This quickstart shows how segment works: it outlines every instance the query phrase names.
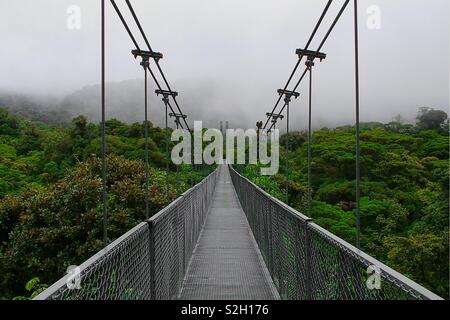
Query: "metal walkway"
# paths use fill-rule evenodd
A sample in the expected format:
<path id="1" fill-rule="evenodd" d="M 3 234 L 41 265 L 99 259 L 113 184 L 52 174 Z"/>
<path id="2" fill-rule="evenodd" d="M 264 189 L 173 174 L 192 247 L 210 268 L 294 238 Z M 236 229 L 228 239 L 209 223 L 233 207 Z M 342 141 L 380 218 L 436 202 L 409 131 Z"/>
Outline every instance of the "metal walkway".
<path id="1" fill-rule="evenodd" d="M 213 200 L 205 225 L 189 265 L 180 293 L 179 298 L 185 300 L 265 300 L 280 299 L 263 260 L 237 196 L 230 177 L 228 166 L 222 165 L 220 169 L 220 174 Z"/>

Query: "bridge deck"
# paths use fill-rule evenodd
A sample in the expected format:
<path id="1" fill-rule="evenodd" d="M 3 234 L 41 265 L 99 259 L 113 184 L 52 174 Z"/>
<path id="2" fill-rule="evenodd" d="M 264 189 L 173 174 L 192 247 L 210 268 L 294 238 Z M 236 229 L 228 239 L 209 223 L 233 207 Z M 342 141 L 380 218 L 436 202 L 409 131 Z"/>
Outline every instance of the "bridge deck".
<path id="1" fill-rule="evenodd" d="M 262 258 L 232 184 L 228 167 L 223 164 L 220 169 L 220 174 L 212 205 L 203 230 L 187 271 L 179 297 L 184 300 L 265 300 L 278 299 L 278 295 Z"/>

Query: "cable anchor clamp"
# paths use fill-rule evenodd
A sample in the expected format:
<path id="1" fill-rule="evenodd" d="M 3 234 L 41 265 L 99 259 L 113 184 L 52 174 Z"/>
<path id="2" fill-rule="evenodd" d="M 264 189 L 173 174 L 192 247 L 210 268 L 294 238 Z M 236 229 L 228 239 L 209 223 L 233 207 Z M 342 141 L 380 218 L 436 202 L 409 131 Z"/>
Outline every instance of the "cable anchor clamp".
<path id="1" fill-rule="evenodd" d="M 150 51 L 136 50 L 132 50 L 132 52 L 131 52 L 135 59 L 137 59 L 137 57 L 141 57 L 142 59 L 142 61 L 140 65 L 144 67 L 145 68 L 149 67 L 149 61 L 150 59 L 154 59 L 156 62 L 160 62 L 158 61 L 163 58 L 163 54 L 161 53 Z"/>
<path id="2" fill-rule="evenodd" d="M 284 116 L 282 115 L 278 115 L 271 113 L 266 113 L 266 115 L 269 119 L 270 118 L 277 120 L 279 119 L 282 120 L 284 119 Z"/>
<path id="3" fill-rule="evenodd" d="M 167 104 L 169 103 L 169 96 L 172 96 L 174 98 L 178 96 L 178 93 L 173 91 L 163 90 L 157 90 L 154 92 L 158 95 L 157 96 L 161 95 L 163 96 L 162 101 Z"/>
<path id="4" fill-rule="evenodd" d="M 277 91 L 280 96 L 283 95 L 285 96 L 285 98 L 284 100 L 286 104 L 288 104 L 292 101 L 291 100 L 293 96 L 296 100 L 300 95 L 301 94 L 297 92 L 280 89 Z"/>

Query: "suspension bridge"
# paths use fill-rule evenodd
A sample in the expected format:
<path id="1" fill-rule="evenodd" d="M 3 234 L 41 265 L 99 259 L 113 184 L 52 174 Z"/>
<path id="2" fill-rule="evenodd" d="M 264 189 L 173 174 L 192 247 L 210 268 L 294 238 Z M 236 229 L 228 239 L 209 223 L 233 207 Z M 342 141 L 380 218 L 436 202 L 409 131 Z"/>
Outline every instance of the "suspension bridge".
<path id="1" fill-rule="evenodd" d="M 440 297 L 360 250 L 359 199 L 360 195 L 359 136 L 359 88 L 357 0 L 354 0 L 356 105 L 356 209 L 357 243 L 353 246 L 317 225 L 313 220 L 288 206 L 289 169 L 286 164 L 286 202 L 281 202 L 238 173 L 231 165 L 223 164 L 202 181 L 183 194 L 158 213 L 150 218 L 148 202 L 148 175 L 146 179 L 145 220 L 110 244 L 107 235 L 108 211 L 106 181 L 107 174 L 105 127 L 106 113 L 105 90 L 105 0 L 102 0 L 102 160 L 104 249 L 83 263 L 73 272 L 66 275 L 34 299 L 41 300 L 168 300 L 172 299 L 195 300 L 344 300 L 385 300 L 404 299 L 440 300 Z M 324 60 L 327 56 L 321 50 L 350 2 L 345 0 L 316 51 L 309 48 L 334 0 L 329 0 L 326 5 L 305 47 L 297 50 L 298 60 L 284 88 L 279 90 L 276 105 L 267 115 L 267 121 L 258 123 L 258 129 L 272 131 L 279 120 L 286 119 L 286 126 L 289 133 L 289 110 L 292 99 L 300 97 L 297 89 L 304 78 L 309 74 L 308 208 L 311 208 L 312 71 L 316 60 Z M 157 85 L 156 94 L 162 96 L 165 109 L 166 141 L 166 153 L 169 158 L 168 118 L 175 118 L 176 127 L 192 131 L 177 99 L 179 93 L 172 90 L 160 64 L 163 54 L 154 51 L 129 0 L 125 2 L 147 47 L 142 50 L 116 2 L 111 0 L 112 5 L 134 46 L 132 56 L 139 59 L 144 72 L 145 126 L 145 167 L 148 174 L 148 133 L 147 104 L 148 73 Z M 306 68 L 292 90 L 288 89 L 304 57 Z M 289 144 L 285 146 L 287 160 L 289 155 Z M 163 78 L 162 84 L 157 78 L 156 72 Z M 284 106 L 278 107 L 284 97 Z"/>

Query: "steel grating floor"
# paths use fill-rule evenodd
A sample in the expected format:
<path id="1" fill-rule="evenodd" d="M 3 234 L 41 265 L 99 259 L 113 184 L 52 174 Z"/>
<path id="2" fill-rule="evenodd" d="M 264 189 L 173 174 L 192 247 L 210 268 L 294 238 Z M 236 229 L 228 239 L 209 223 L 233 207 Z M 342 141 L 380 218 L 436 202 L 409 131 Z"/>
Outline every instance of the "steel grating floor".
<path id="1" fill-rule="evenodd" d="M 186 300 L 267 300 L 280 299 L 262 258 L 232 184 L 228 167 L 224 164 L 220 168 L 220 174 L 212 205 L 198 243 L 191 260 L 180 292 L 179 299 Z"/>

